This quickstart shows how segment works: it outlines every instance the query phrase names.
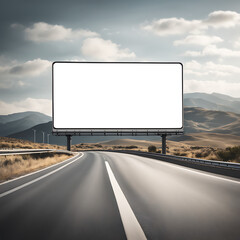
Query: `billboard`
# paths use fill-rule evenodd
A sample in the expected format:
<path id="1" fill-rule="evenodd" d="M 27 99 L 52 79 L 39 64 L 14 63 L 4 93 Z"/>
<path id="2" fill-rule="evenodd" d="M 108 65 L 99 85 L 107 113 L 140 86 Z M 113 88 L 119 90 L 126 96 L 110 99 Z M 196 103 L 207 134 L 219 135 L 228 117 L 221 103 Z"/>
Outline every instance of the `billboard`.
<path id="1" fill-rule="evenodd" d="M 54 62 L 52 66 L 53 96 L 53 133 L 58 135 L 111 134 L 132 134 L 136 135 L 146 134 L 179 133 L 183 131 L 183 67 L 181 63 L 175 62 L 163 63 L 165 62 Z"/>

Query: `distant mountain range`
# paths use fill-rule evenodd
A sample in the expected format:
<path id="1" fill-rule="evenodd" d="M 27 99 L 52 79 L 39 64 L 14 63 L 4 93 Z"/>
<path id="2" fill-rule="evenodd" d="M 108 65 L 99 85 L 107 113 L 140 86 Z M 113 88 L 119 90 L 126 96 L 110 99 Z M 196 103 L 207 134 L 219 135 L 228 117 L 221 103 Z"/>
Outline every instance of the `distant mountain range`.
<path id="1" fill-rule="evenodd" d="M 208 94 L 204 93 L 186 93 L 188 94 L 184 94 L 184 106 L 187 107 L 200 107 L 205 109 L 230 112 L 240 113 L 240 98 L 235 98 L 225 95 L 217 93 Z"/>
<path id="2" fill-rule="evenodd" d="M 211 94 L 201 93 L 189 93 L 184 95 L 184 130 L 185 134 L 202 132 L 215 133 L 228 134 L 240 136 L 240 98 L 234 98 L 229 96 L 216 93 Z M 51 117 L 45 115 L 37 112 L 26 112 L 22 113 L 18 113 L 4 116 L 0 116 L 0 136 L 6 136 L 33 141 L 33 129 L 37 130 L 36 131 L 37 142 L 43 142 L 43 136 L 42 132 L 45 132 L 44 138 L 44 142 L 47 142 L 47 134 L 51 134 L 52 126 Z M 83 136 L 79 137 L 73 137 L 73 144 L 84 142 L 95 142 L 106 141 L 116 139 L 126 138 L 127 137 L 99 136 Z M 50 143 L 65 145 L 66 141 L 66 137 L 58 137 L 50 135 Z M 159 140 L 159 137 L 154 137 L 128 137 L 134 139 Z"/>
<path id="3" fill-rule="evenodd" d="M 184 134 L 205 132 L 212 133 L 218 133 L 235 135 L 240 136 L 240 114 L 228 112 L 208 110 L 200 108 L 190 107 L 186 107 L 184 110 Z M 33 141 L 33 133 L 32 129 L 37 130 L 37 142 L 43 142 L 43 138 L 42 131 L 46 132 L 44 141 L 47 142 L 46 134 L 51 133 L 52 127 L 52 122 L 47 122 L 49 123 L 40 124 L 24 131 L 9 135 L 9 137 L 24 139 L 28 140 Z M 99 142 L 111 140 L 116 139 L 122 139 L 127 137 L 125 136 L 83 136 L 79 137 L 75 136 L 77 137 L 73 137 L 72 142 L 74 144 L 86 142 L 90 143 L 93 142 Z M 66 137 L 62 137 L 54 136 L 50 135 L 50 143 L 54 144 L 65 145 L 66 143 Z M 160 137 L 155 136 L 141 137 L 136 137 L 132 136 L 126 138 L 135 139 L 141 139 L 155 141 L 159 141 Z M 174 140 L 181 140 L 181 138 L 170 137 Z"/>
<path id="4" fill-rule="evenodd" d="M 191 107 L 185 107 L 184 112 L 184 132 L 186 133 L 207 132 L 217 133 L 237 135 L 240 136 L 240 114 L 233 113 L 229 112 L 217 111 L 209 110 L 201 108 Z"/>
<path id="5" fill-rule="evenodd" d="M 51 117 L 41 113 L 37 112 L 21 112 L 23 113 L 18 113 L 6 115 L 0 115 L 0 136 L 5 136 L 18 132 L 28 129 L 32 127 L 41 123 L 47 122 L 51 121 Z"/>

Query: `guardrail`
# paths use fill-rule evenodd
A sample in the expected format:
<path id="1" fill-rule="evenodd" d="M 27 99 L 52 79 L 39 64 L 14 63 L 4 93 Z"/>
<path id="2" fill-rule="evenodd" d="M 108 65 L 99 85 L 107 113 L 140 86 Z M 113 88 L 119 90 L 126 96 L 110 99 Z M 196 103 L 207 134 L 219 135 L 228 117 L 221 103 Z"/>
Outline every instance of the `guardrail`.
<path id="1" fill-rule="evenodd" d="M 239 169 L 240 171 L 240 164 L 236 163 L 226 162 L 210 160 L 206 160 L 193 158 L 189 158 L 180 156 L 168 155 L 158 153 L 144 152 L 129 150 L 115 150 L 117 151 L 112 150 L 115 152 L 130 153 L 142 156 L 149 156 L 147 157 L 154 156 L 159 157 L 167 159 L 178 160 L 188 162 L 193 162 L 208 165 L 219 167 L 222 167 L 234 169 Z"/>
<path id="2" fill-rule="evenodd" d="M 0 155 L 12 155 L 27 154 L 33 154 L 37 153 L 50 152 L 55 150 L 53 149 L 14 149 L 10 150 L 0 150 Z"/>
<path id="3" fill-rule="evenodd" d="M 231 168 L 236 169 L 240 169 L 240 164 L 236 163 L 227 162 L 211 160 L 207 160 L 192 158 L 183 157 L 170 155 L 163 155 L 163 157 L 172 158 L 178 159 L 178 160 L 194 162 L 199 163 L 210 165 L 214 166 Z"/>

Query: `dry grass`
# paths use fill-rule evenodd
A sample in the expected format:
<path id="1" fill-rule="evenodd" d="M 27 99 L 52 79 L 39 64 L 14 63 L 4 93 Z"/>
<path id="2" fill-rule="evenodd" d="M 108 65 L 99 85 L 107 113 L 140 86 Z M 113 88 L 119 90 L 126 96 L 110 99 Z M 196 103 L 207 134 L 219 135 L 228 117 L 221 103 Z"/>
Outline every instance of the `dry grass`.
<path id="1" fill-rule="evenodd" d="M 1 137 L 0 138 L 0 149 L 37 149 L 63 149 L 66 147 L 62 146 L 49 144 L 38 143 L 34 143 L 30 141 L 18 139 L 13 138 Z"/>
<path id="2" fill-rule="evenodd" d="M 218 151 L 217 154 L 218 158 L 223 161 L 232 161 L 238 163 L 240 163 L 240 146 L 235 146 L 233 147 L 227 147 L 226 149 Z"/>
<path id="3" fill-rule="evenodd" d="M 46 167 L 62 161 L 72 156 L 71 154 L 63 153 L 50 152 L 48 153 L 29 154 L 19 155 L 14 155 L 0 156 L 0 182 L 11 179 L 15 177 L 29 173 Z"/>
<path id="4" fill-rule="evenodd" d="M 220 148 L 207 146 L 198 146 L 190 145 L 178 142 L 171 141 L 167 141 L 167 154 L 178 156 L 182 156 L 192 158 L 197 158 L 209 160 L 220 160 L 217 153 L 218 152 L 223 149 Z M 99 144 L 94 143 L 90 143 L 73 145 L 72 149 L 76 151 L 93 150 L 132 150 L 148 152 L 148 147 L 152 145 L 156 146 L 156 151 L 157 153 L 161 153 L 161 142 L 151 142 L 149 141 L 144 143 L 140 140 L 138 145 L 137 140 L 134 140 L 134 145 L 120 145 L 119 144 L 115 145 L 104 143 L 105 144 L 97 143 Z M 129 141 L 130 144 L 133 142 Z"/>

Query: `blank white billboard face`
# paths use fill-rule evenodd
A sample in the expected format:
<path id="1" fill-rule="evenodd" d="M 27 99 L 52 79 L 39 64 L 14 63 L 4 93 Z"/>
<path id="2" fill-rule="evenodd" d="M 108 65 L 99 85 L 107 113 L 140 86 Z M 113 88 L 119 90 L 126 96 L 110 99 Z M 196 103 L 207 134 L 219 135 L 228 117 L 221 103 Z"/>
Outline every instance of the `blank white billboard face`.
<path id="1" fill-rule="evenodd" d="M 152 129 L 181 129 L 183 125 L 182 84 L 182 65 L 179 63 L 99 63 L 77 62 L 55 62 L 53 65 L 53 127 L 56 129 Z"/>

